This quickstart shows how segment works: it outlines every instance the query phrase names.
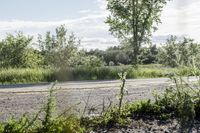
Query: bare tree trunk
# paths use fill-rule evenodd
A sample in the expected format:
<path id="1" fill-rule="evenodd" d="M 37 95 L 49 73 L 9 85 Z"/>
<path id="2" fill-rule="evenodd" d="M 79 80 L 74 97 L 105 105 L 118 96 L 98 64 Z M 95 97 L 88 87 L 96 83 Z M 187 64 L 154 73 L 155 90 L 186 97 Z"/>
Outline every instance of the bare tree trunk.
<path id="1" fill-rule="evenodd" d="M 137 8 L 138 4 L 138 0 L 132 0 L 132 26 L 133 34 L 131 42 L 132 40 L 133 53 L 134 51 L 133 56 L 133 61 L 132 63 L 134 67 L 137 67 L 138 63 L 139 46 L 138 41 L 138 26 L 137 28 L 138 22 L 138 14 L 137 10 L 138 12 Z"/>

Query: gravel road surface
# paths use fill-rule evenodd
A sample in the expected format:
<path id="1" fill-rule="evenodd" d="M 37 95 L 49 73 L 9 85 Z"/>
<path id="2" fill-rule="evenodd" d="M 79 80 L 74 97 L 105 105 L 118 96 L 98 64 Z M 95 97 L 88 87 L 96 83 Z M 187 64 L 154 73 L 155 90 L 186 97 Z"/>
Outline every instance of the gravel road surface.
<path id="1" fill-rule="evenodd" d="M 117 99 L 116 97 L 119 92 L 120 80 L 114 80 L 112 81 L 80 81 L 59 83 L 56 85 L 57 91 L 56 90 L 57 109 L 59 113 L 72 106 L 74 111 L 83 112 L 84 108 L 86 108 L 88 114 L 96 114 L 100 113 L 103 109 L 103 105 L 108 106 L 112 103 L 113 104 L 117 104 Z M 48 91 L 52 84 L 41 84 L 37 85 L 31 84 L 29 85 L 0 85 L 0 120 L 4 120 L 8 119 L 12 116 L 18 117 L 27 112 L 30 113 L 35 113 L 40 110 L 47 101 Z M 141 79 L 127 80 L 126 85 L 126 89 L 128 90 L 128 94 L 125 98 L 127 102 L 140 100 L 145 99 L 152 98 L 152 91 L 156 89 L 158 91 L 162 91 L 166 87 L 173 83 L 167 78 L 156 78 L 154 79 Z M 193 77 L 189 79 L 191 81 L 195 80 Z"/>

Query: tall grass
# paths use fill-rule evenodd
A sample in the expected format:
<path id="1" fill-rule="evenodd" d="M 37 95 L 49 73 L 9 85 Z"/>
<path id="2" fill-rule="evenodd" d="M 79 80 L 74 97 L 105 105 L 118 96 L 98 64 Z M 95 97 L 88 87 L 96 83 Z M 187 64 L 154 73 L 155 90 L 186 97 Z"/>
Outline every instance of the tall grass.
<path id="1" fill-rule="evenodd" d="M 171 68 L 163 67 L 159 65 L 143 65 L 136 69 L 130 66 L 115 66 L 93 67 L 83 67 L 69 68 L 57 70 L 55 69 L 45 69 L 41 68 L 35 69 L 1 69 L 0 72 L 0 83 L 2 84 L 6 84 L 13 83 L 11 84 L 20 83 L 29 83 L 48 82 L 52 82 L 56 80 L 60 81 L 81 80 L 103 80 L 118 79 L 118 73 L 128 72 L 127 73 L 127 79 L 144 78 L 153 78 L 166 77 L 175 73 L 181 76 L 186 76 L 193 75 L 191 68 L 184 67 L 180 68 Z"/>
<path id="2" fill-rule="evenodd" d="M 1 69 L 0 72 L 0 82 L 3 84 L 13 83 L 11 84 L 20 83 L 32 83 L 45 82 L 52 81 L 51 77 L 52 79 L 53 77 L 52 78 L 53 71 L 50 69 L 13 69 L 9 68 L 11 69 Z"/>

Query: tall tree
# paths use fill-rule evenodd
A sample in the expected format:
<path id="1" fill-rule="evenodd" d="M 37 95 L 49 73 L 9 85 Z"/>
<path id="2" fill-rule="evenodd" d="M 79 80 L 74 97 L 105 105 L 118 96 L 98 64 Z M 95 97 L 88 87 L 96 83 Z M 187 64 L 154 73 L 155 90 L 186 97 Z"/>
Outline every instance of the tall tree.
<path id="1" fill-rule="evenodd" d="M 69 33 L 65 27 L 66 26 L 62 25 L 56 28 L 56 34 L 54 35 L 49 32 L 47 32 L 44 38 L 40 35 L 38 37 L 38 44 L 43 55 L 44 55 L 45 59 L 45 64 L 55 67 L 64 67 L 72 65 L 77 62 L 74 59 L 75 55 L 76 57 L 78 53 L 78 47 L 80 43 L 80 41 L 73 33 Z"/>
<path id="2" fill-rule="evenodd" d="M 128 41 L 131 45 L 133 49 L 134 57 L 133 61 L 133 65 L 137 65 L 138 61 L 138 57 L 140 48 L 142 43 L 147 42 L 151 36 L 153 31 L 157 30 L 156 26 L 161 22 L 160 18 L 161 12 L 164 6 L 169 0 L 107 0 L 107 8 L 110 12 L 110 14 L 106 21 L 106 23 L 108 23 L 110 27 L 110 32 L 121 40 L 128 40 Z"/>

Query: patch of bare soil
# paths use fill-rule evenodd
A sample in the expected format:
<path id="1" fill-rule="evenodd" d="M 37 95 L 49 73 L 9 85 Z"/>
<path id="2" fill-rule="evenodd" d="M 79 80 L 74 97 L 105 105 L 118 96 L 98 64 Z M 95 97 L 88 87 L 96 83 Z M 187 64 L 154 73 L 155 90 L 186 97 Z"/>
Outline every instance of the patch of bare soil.
<path id="1" fill-rule="evenodd" d="M 177 120 L 177 119 L 164 120 L 146 119 L 137 119 L 136 121 L 134 118 L 128 126 L 121 127 L 123 126 L 118 126 L 107 129 L 99 129 L 101 130 L 90 132 L 93 133 L 181 133 L 180 126 Z M 190 133 L 200 133 L 200 121 L 195 121 L 193 128 L 188 132 Z"/>

